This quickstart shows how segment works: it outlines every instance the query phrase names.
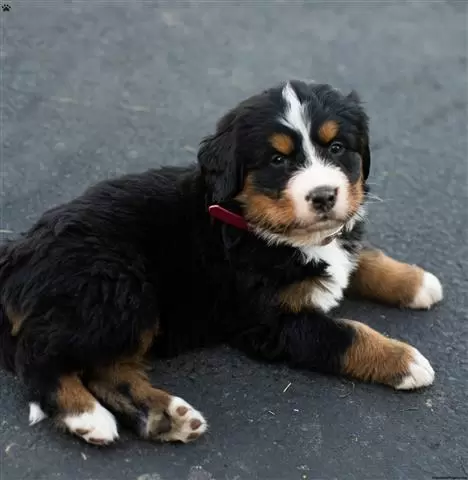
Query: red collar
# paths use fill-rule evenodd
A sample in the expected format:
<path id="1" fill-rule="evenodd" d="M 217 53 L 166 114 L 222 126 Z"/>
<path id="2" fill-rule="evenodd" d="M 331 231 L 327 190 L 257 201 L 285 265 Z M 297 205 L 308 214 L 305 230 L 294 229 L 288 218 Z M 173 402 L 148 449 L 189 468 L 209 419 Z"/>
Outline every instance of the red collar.
<path id="1" fill-rule="evenodd" d="M 224 208 L 219 205 L 211 205 L 208 209 L 209 213 L 212 217 L 225 223 L 236 227 L 242 230 L 249 230 L 248 224 L 244 218 L 240 215 L 234 213 Z"/>
<path id="2" fill-rule="evenodd" d="M 208 207 L 208 209 L 210 216 L 225 223 L 240 229 L 243 230 L 251 230 L 246 220 L 240 215 L 232 212 L 216 204 Z M 335 232 L 329 236 L 323 239 L 320 245 L 323 246 L 328 244 L 341 235 L 343 228 L 342 226 Z"/>

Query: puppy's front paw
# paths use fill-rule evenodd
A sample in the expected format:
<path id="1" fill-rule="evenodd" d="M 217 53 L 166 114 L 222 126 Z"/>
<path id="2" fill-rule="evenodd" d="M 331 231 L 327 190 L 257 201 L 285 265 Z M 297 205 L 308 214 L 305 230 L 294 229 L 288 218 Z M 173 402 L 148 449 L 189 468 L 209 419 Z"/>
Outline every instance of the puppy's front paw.
<path id="1" fill-rule="evenodd" d="M 429 362 L 418 350 L 411 346 L 412 352 L 407 374 L 402 378 L 401 382 L 394 387 L 399 390 L 405 390 L 421 388 L 432 384 L 434 380 L 435 375 L 434 371 Z"/>
<path id="2" fill-rule="evenodd" d="M 441 283 L 436 276 L 426 271 L 424 271 L 421 284 L 418 289 L 412 301 L 407 306 L 414 309 L 430 309 L 432 305 L 441 301 L 443 297 L 443 291 Z"/>
<path id="3" fill-rule="evenodd" d="M 407 390 L 421 388 L 432 384 L 435 376 L 434 371 L 426 358 L 415 348 L 404 342 L 384 336 L 366 325 L 356 321 L 344 320 L 346 324 L 354 330 L 354 339 L 343 359 L 343 373 L 353 376 L 362 380 L 385 384 L 399 390 Z"/>

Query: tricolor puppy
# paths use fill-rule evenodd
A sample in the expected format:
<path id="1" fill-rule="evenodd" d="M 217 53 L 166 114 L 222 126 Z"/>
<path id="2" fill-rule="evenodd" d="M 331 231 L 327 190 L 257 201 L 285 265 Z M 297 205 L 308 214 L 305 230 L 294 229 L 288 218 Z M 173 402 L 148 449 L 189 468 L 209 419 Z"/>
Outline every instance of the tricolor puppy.
<path id="1" fill-rule="evenodd" d="M 49 210 L 27 233 L 0 248 L 0 350 L 4 365 L 17 373 L 29 390 L 31 424 L 50 416 L 66 429 L 90 443 L 109 444 L 118 437 L 117 421 L 149 439 L 187 442 L 198 438 L 208 428 L 203 415 L 185 401 L 151 385 L 144 369 L 150 351 L 157 356 L 167 356 L 198 347 L 227 343 L 256 358 L 285 362 L 295 367 L 350 376 L 365 381 L 379 382 L 398 389 L 411 389 L 431 385 L 435 373 L 422 353 L 406 343 L 388 338 L 357 321 L 336 319 L 330 313 L 348 290 L 358 295 L 397 306 L 426 309 L 442 299 L 442 288 L 436 277 L 418 267 L 401 263 L 364 244 L 362 238 L 370 158 L 367 117 L 356 94 L 344 95 L 330 86 L 292 81 L 254 96 L 227 113 L 219 122 L 215 133 L 202 141 L 197 164 L 184 168 L 163 168 L 99 183 L 71 202 Z"/>

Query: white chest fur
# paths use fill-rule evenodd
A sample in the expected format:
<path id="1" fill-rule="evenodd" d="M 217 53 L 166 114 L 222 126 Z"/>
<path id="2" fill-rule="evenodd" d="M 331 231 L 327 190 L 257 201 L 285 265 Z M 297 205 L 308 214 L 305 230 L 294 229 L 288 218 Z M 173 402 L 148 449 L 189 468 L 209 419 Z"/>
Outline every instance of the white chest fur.
<path id="1" fill-rule="evenodd" d="M 310 294 L 310 303 L 321 310 L 327 312 L 338 305 L 343 297 L 343 293 L 348 285 L 350 275 L 354 268 L 355 264 L 353 257 L 345 250 L 340 246 L 339 242 L 336 238 L 330 244 L 322 246 L 313 246 L 301 248 L 305 258 L 305 262 L 316 261 L 314 262 L 324 261 L 328 265 L 326 269 L 328 277 L 321 282 L 321 286 L 313 289 Z"/>

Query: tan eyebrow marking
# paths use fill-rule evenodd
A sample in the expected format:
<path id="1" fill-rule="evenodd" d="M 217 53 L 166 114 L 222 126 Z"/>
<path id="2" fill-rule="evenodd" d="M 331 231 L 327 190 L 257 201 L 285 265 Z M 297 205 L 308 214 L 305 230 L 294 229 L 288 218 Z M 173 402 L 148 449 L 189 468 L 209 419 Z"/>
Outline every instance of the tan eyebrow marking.
<path id="1" fill-rule="evenodd" d="M 294 144 L 293 140 L 289 135 L 281 133 L 276 133 L 271 136 L 269 140 L 272 146 L 279 152 L 285 155 L 291 154 L 294 148 Z"/>
<path id="2" fill-rule="evenodd" d="M 339 126 L 337 122 L 333 120 L 326 120 L 321 126 L 318 131 L 318 135 L 320 139 L 323 143 L 328 143 L 333 140 L 336 136 L 339 130 Z"/>

